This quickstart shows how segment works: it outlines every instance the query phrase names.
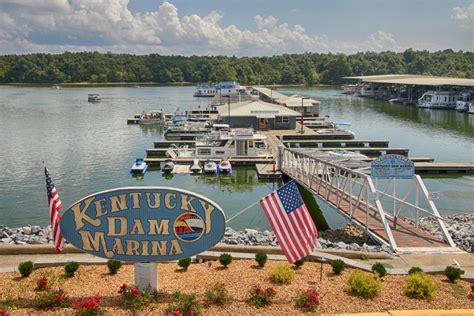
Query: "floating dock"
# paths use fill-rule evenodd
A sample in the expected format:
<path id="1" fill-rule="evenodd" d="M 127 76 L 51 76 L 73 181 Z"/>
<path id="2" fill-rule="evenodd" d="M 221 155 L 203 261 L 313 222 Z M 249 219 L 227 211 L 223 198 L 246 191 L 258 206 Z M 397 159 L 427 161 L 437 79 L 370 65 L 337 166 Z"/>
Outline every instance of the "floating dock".
<path id="1" fill-rule="evenodd" d="M 276 169 L 278 167 L 272 163 L 269 164 L 256 164 L 256 168 L 257 174 L 259 179 L 278 179 L 282 177 L 282 172 Z"/>
<path id="2" fill-rule="evenodd" d="M 474 174 L 474 163 L 462 163 L 454 162 L 456 163 L 446 162 L 415 162 L 415 171 L 420 174 Z"/>

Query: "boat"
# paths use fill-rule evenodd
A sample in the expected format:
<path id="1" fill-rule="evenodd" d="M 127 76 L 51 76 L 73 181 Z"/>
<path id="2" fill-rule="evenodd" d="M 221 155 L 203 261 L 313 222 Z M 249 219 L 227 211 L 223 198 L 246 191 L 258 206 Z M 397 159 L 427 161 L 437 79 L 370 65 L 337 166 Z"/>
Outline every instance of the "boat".
<path id="1" fill-rule="evenodd" d="M 366 155 L 359 153 L 351 151 L 343 150 L 335 150 L 331 151 L 326 152 L 331 156 L 335 157 L 348 158 L 364 159 L 368 158 Z"/>
<path id="2" fill-rule="evenodd" d="M 388 88 L 384 86 L 381 86 L 373 84 L 368 84 L 362 86 L 359 93 L 361 97 L 382 98 L 388 95 Z"/>
<path id="3" fill-rule="evenodd" d="M 174 166 L 175 166 L 173 162 L 171 160 L 167 160 L 164 164 L 162 168 L 161 169 L 162 172 L 165 173 L 170 173 L 174 170 Z"/>
<path id="4" fill-rule="evenodd" d="M 227 174 L 231 174 L 232 172 L 232 166 L 229 160 L 223 160 L 219 163 L 218 167 L 219 173 Z"/>
<path id="5" fill-rule="evenodd" d="M 92 102 L 92 103 L 101 101 L 100 95 L 98 94 L 88 94 L 88 102 Z"/>
<path id="6" fill-rule="evenodd" d="M 202 172 L 202 167 L 199 159 L 193 159 L 192 163 L 190 167 L 190 169 L 191 173 L 197 174 Z"/>
<path id="7" fill-rule="evenodd" d="M 206 135 L 209 131 L 208 122 L 197 122 L 179 121 L 172 123 L 167 123 L 167 127 L 165 133 L 166 139 L 173 140 L 190 140 L 194 139 L 199 136 Z"/>
<path id="8" fill-rule="evenodd" d="M 185 218 L 184 221 L 189 228 L 194 231 L 202 231 L 204 228 L 204 224 L 202 219 L 196 217 L 192 217 L 190 218 Z"/>
<path id="9" fill-rule="evenodd" d="M 348 94 L 350 95 L 355 94 L 359 92 L 361 87 L 360 86 L 359 84 L 345 84 L 347 85 L 342 85 L 343 94 Z"/>
<path id="10" fill-rule="evenodd" d="M 453 109 L 456 107 L 456 103 L 459 96 L 458 92 L 452 91 L 443 91 L 428 91 L 423 94 L 418 100 L 417 106 L 421 108 L 427 108 L 448 109 Z"/>
<path id="11" fill-rule="evenodd" d="M 163 111 L 161 111 L 155 110 L 157 111 L 144 112 L 140 114 L 138 120 L 138 124 L 150 124 L 148 125 L 155 124 L 164 124 L 165 122 L 165 117 Z"/>
<path id="12" fill-rule="evenodd" d="M 130 173 L 135 174 L 145 174 L 148 168 L 148 166 L 145 162 L 143 158 L 137 158 L 131 168 Z"/>
<path id="13" fill-rule="evenodd" d="M 208 132 L 207 134 L 196 137 L 194 148 L 179 148 L 169 147 L 167 154 L 171 157 L 178 157 L 195 158 L 221 160 L 225 157 L 229 158 L 234 157 L 273 157 L 266 141 L 266 135 L 255 133 L 253 129 L 237 128 L 229 131 L 221 130 Z"/>
<path id="14" fill-rule="evenodd" d="M 208 160 L 204 165 L 204 173 L 209 174 L 216 174 L 217 172 L 217 165 L 214 161 L 210 160 Z"/>
<path id="15" fill-rule="evenodd" d="M 197 86 L 194 95 L 196 97 L 213 97 L 217 95 L 222 96 L 233 95 L 233 94 L 237 95 L 245 92 L 246 88 L 242 86 L 236 81 L 222 81 L 215 85 L 203 85 Z"/>
<path id="16" fill-rule="evenodd" d="M 474 104 L 472 103 L 470 103 L 468 107 L 468 109 L 467 113 L 470 114 L 474 114 Z"/>
<path id="17" fill-rule="evenodd" d="M 391 103 L 396 103 L 403 104 L 403 103 L 408 101 L 408 99 L 406 98 L 392 98 L 387 101 Z"/>
<path id="18" fill-rule="evenodd" d="M 51 88 L 55 89 L 59 89 L 61 87 L 57 84 L 54 84 L 54 86 L 53 84 Z"/>
<path id="19" fill-rule="evenodd" d="M 469 105 L 472 104 L 472 96 L 471 92 L 461 92 L 457 101 L 456 102 L 456 110 L 460 112 L 467 112 L 469 109 Z"/>

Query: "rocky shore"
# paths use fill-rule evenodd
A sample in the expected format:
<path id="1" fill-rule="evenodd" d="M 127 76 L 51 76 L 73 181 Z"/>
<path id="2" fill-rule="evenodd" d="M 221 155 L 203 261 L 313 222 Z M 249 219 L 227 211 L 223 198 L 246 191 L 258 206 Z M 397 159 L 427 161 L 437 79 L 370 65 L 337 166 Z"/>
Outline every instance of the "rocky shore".
<path id="1" fill-rule="evenodd" d="M 371 252 L 391 252 L 389 248 L 374 241 L 362 230 L 354 225 L 348 224 L 343 228 L 321 232 L 318 241 L 321 247 L 324 248 Z M 16 228 L 10 228 L 0 224 L 0 244 L 41 244 L 52 243 L 51 225 L 43 227 L 35 225 Z M 459 215 L 449 215 L 445 217 L 445 222 L 448 230 L 457 246 L 465 251 L 474 252 L 474 214 L 461 214 Z M 254 229 L 246 229 L 241 231 L 237 231 L 227 227 L 222 243 L 233 245 L 264 245 L 277 246 L 278 242 L 273 232 L 268 230 L 263 231 L 258 231 Z M 440 237 L 441 235 L 436 219 L 431 217 L 420 218 L 420 228 Z"/>
<path id="2" fill-rule="evenodd" d="M 446 227 L 452 238 L 454 242 L 459 248 L 471 253 L 474 252 L 474 213 L 469 214 L 459 214 L 444 216 L 444 220 Z M 438 237 L 442 238 L 441 230 L 437 221 L 435 217 L 424 217 L 419 220 L 419 227 L 424 230 Z"/>

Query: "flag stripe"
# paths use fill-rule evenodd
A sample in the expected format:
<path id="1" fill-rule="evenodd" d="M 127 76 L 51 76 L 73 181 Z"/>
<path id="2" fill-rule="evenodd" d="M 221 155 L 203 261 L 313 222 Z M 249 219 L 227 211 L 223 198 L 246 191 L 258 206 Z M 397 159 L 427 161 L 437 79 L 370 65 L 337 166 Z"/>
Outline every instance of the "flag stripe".
<path id="1" fill-rule="evenodd" d="M 58 253 L 62 251 L 64 244 L 64 240 L 61 232 L 60 225 L 61 215 L 60 217 L 59 210 L 63 207 L 57 191 L 50 176 L 46 166 L 44 170 L 46 178 L 46 184 L 48 200 L 49 211 L 49 215 L 51 223 L 53 240 L 54 240 L 55 248 Z"/>

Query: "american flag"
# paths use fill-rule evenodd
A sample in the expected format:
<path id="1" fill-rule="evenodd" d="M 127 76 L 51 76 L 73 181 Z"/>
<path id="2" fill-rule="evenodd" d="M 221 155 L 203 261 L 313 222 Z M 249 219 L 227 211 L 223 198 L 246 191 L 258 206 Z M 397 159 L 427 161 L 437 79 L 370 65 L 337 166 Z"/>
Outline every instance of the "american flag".
<path id="1" fill-rule="evenodd" d="M 61 217 L 58 211 L 62 208 L 62 204 L 59 198 L 58 192 L 57 192 L 53 182 L 50 176 L 48 169 L 45 166 L 44 170 L 46 178 L 46 184 L 48 200 L 49 210 L 54 242 L 56 251 L 58 254 L 62 251 L 64 244 L 64 240 L 60 228 L 60 221 Z"/>
<path id="2" fill-rule="evenodd" d="M 260 200 L 262 206 L 271 225 L 279 243 L 283 251 L 289 262 L 293 263 L 307 256 L 316 247 L 318 234 L 316 227 L 300 194 L 297 186 L 294 180 L 275 190 Z"/>

